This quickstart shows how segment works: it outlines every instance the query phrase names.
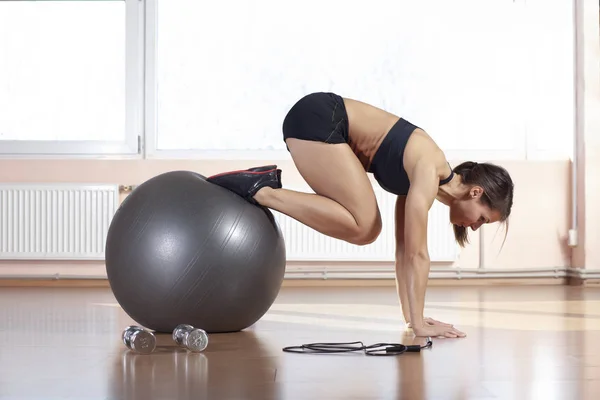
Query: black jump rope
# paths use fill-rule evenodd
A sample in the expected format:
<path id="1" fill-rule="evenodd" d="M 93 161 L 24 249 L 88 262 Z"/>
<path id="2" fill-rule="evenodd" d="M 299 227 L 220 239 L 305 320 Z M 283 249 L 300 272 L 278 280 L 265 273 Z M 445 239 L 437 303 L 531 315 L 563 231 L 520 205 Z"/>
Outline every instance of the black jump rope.
<path id="1" fill-rule="evenodd" d="M 290 346 L 282 348 L 284 352 L 308 354 L 324 354 L 343 353 L 360 351 L 364 351 L 367 356 L 393 356 L 400 355 L 407 352 L 419 352 L 423 349 L 432 347 L 432 341 L 429 336 L 425 345 L 407 345 L 396 343 L 379 343 L 367 346 L 361 341 L 336 343 L 316 343 L 304 344 L 297 346 Z"/>

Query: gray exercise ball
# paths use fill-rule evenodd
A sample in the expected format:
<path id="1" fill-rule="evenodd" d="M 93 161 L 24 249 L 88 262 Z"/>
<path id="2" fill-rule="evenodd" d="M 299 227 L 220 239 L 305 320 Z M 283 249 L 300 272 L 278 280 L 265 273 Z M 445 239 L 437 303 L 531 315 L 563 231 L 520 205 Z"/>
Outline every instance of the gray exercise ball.
<path id="1" fill-rule="evenodd" d="M 240 331 L 252 325 L 266 313 L 277 297 L 284 277 L 286 254 L 282 234 L 271 212 L 267 209 L 250 203 L 231 191 L 206 181 L 202 175 L 187 171 L 174 171 L 161 174 L 142 183 L 124 200 L 111 221 L 107 236 L 105 257 L 108 280 L 117 301 L 128 315 L 139 324 L 157 332 L 171 333 L 178 324 L 189 324 L 212 333 Z"/>

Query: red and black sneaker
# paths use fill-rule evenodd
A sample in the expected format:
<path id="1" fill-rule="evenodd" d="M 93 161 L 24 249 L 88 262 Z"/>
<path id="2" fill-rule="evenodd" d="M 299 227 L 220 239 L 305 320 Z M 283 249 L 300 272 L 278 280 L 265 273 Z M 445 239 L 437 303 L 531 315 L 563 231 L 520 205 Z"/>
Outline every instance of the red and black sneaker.
<path id="1" fill-rule="evenodd" d="M 282 187 L 281 180 L 281 170 L 275 165 L 268 165 L 255 167 L 244 170 L 239 170 L 226 172 L 210 176 L 206 179 L 207 181 L 225 188 L 239 195 L 253 204 L 258 204 L 252 197 L 263 187 L 268 186 L 277 189 Z"/>
<path id="2" fill-rule="evenodd" d="M 259 166 L 250 168 L 245 171 L 258 172 L 264 172 L 278 168 L 277 167 L 277 165 L 267 165 L 263 166 Z"/>

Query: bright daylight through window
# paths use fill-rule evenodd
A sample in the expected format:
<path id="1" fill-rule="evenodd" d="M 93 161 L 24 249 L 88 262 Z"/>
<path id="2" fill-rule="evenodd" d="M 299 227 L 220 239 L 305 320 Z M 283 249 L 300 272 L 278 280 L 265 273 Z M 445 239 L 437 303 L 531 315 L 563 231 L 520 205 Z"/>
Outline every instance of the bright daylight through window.
<path id="1" fill-rule="evenodd" d="M 85 152 L 93 152 L 94 147 L 102 152 L 100 144 L 121 144 L 127 141 L 126 110 L 126 30 L 126 1 L 1 1 L 0 9 L 0 146 L 5 154 L 10 149 L 30 149 L 35 148 L 35 152 L 72 152 L 78 149 L 73 146 L 88 143 L 80 149 Z"/>

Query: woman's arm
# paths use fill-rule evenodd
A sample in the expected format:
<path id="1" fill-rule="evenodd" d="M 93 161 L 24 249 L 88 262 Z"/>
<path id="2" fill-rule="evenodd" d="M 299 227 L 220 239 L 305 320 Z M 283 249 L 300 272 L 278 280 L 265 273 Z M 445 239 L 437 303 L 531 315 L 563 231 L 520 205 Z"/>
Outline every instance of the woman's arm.
<path id="1" fill-rule="evenodd" d="M 396 284 L 405 320 L 417 336 L 424 336 L 465 337 L 466 335 L 449 324 L 423 317 L 425 297 L 430 267 L 430 262 L 427 244 L 427 227 L 429 210 L 437 194 L 439 181 L 435 169 L 428 166 L 417 165 L 411 177 L 411 187 L 407 196 L 398 198 L 396 203 L 395 216 L 396 227 L 395 231 L 396 243 Z"/>
<path id="2" fill-rule="evenodd" d="M 400 302 L 405 323 L 407 327 L 412 328 L 412 324 L 410 322 L 410 307 L 407 292 L 407 287 L 403 276 L 404 254 L 404 221 L 406 198 L 405 196 L 399 196 L 396 201 L 395 212 L 395 241 L 396 245 L 395 254 L 395 277 L 398 296 Z M 426 325 L 441 325 L 449 327 L 453 327 L 453 325 L 432 319 L 433 318 L 423 318 Z"/>
<path id="3" fill-rule="evenodd" d="M 395 241 L 396 245 L 395 254 L 395 270 L 396 286 L 399 299 L 402 309 L 404 319 L 407 324 L 411 322 L 410 315 L 410 310 L 405 281 L 403 274 L 404 274 L 404 229 L 406 196 L 399 196 L 396 201 L 395 210 Z"/>
<path id="4" fill-rule="evenodd" d="M 404 222 L 402 242 L 396 242 L 404 244 L 397 247 L 402 255 L 402 262 L 396 264 L 396 279 L 405 319 L 409 322 L 416 336 L 426 336 L 465 337 L 465 334 L 449 324 L 424 318 L 423 313 L 425 306 L 425 293 L 429 276 L 429 251 L 427 247 L 427 220 L 429 216 L 429 210 L 434 201 L 437 194 L 439 180 L 435 169 L 427 165 L 417 165 L 411 176 L 411 186 L 405 200 L 403 217 Z M 396 219 L 399 220 L 398 209 Z M 406 303 L 408 303 L 408 308 L 406 311 Z M 402 290 L 404 285 L 406 292 Z"/>
<path id="5" fill-rule="evenodd" d="M 430 261 L 427 244 L 427 236 L 428 214 L 437 194 L 439 181 L 435 167 L 427 163 L 418 162 L 414 169 L 410 178 L 411 184 L 405 203 L 404 228 L 404 252 L 401 273 L 396 275 L 402 278 L 406 286 L 406 297 L 409 304 L 410 322 L 415 333 L 419 336 L 419 330 L 425 328 L 423 316 L 425 297 L 430 267 Z"/>

